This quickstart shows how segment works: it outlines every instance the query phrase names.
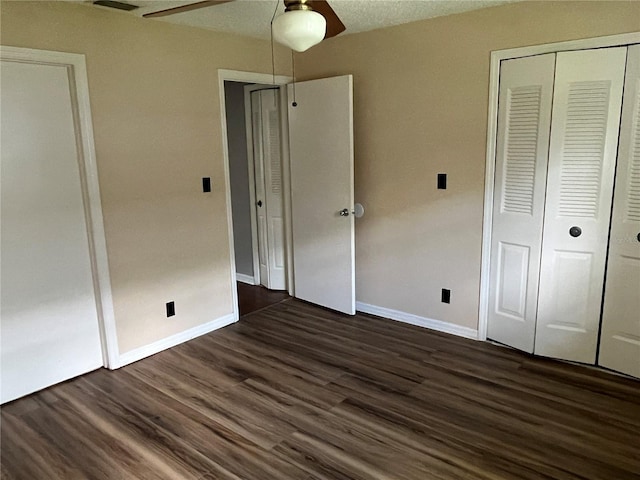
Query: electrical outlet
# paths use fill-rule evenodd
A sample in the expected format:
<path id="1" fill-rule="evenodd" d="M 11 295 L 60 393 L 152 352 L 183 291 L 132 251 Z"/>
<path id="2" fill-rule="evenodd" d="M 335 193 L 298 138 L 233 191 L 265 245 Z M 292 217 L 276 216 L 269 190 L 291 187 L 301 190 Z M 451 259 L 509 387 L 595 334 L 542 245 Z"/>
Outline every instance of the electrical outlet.
<path id="1" fill-rule="evenodd" d="M 441 173 L 437 175 L 437 188 L 440 189 L 446 189 L 447 187 L 447 174 L 446 174 Z"/>
<path id="2" fill-rule="evenodd" d="M 442 289 L 441 295 L 441 299 L 442 303 L 450 304 L 451 291 L 448 289 Z"/>
<path id="3" fill-rule="evenodd" d="M 175 302 L 173 301 L 166 303 L 166 316 L 169 317 L 174 316 L 175 314 Z"/>

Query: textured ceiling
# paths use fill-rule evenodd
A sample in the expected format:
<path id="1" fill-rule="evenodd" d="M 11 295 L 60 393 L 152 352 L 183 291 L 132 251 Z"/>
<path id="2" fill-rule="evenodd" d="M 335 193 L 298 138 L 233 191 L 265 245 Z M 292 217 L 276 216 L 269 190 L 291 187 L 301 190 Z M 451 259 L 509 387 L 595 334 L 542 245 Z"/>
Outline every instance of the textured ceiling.
<path id="1" fill-rule="evenodd" d="M 330 4 L 346 26 L 346 30 L 342 35 L 366 31 L 419 20 L 504 4 L 515 0 L 329 0 Z M 158 18 L 148 21 L 164 21 L 260 38 L 270 38 L 270 22 L 275 10 L 278 16 L 284 12 L 284 4 L 282 0 L 236 0 L 228 3 Z M 197 2 L 197 0 L 185 1 L 159 0 L 120 0 L 141 7 L 130 14 L 141 16 L 146 13 Z"/>

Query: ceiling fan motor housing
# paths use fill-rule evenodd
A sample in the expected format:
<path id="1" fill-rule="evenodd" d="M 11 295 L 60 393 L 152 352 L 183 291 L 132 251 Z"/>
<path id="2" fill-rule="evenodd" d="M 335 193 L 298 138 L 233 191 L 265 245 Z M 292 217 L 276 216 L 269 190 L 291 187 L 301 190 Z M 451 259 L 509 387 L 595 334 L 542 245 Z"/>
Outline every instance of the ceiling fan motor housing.
<path id="1" fill-rule="evenodd" d="M 326 21 L 324 16 L 313 10 L 306 0 L 285 0 L 285 13 L 275 18 L 272 24 L 272 31 L 274 40 L 289 47 L 293 50 L 303 52 L 322 41 L 326 33 Z"/>
<path id="2" fill-rule="evenodd" d="M 309 10 L 313 11 L 312 3 L 308 0 L 284 0 L 285 8 L 285 12 L 293 11 L 298 10 Z"/>

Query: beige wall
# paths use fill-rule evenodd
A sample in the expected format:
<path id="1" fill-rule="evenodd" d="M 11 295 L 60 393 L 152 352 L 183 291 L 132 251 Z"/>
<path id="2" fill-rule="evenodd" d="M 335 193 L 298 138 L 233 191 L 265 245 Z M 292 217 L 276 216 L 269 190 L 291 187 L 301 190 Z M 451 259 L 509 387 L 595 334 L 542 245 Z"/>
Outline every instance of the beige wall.
<path id="1" fill-rule="evenodd" d="M 357 299 L 363 302 L 474 328 L 478 321 L 479 289 L 490 51 L 494 50 L 635 31 L 640 31 L 640 2 L 526 2 L 423 21 L 377 31 L 334 38 L 296 57 L 297 71 L 303 80 L 350 73 L 354 74 L 355 108 L 356 201 L 365 205 L 366 215 L 356 223 Z M 436 173 L 448 173 L 448 190 L 436 190 Z M 452 289 L 451 305 L 440 303 L 440 288 Z"/>
<path id="2" fill-rule="evenodd" d="M 489 63 L 490 50 L 640 30 L 640 2 L 527 2 L 413 23 L 408 25 L 332 39 L 297 57 L 297 69 L 303 79 L 350 73 L 355 76 L 356 199 L 368 208 L 365 217 L 357 221 L 357 297 L 360 301 L 474 328 L 477 324 Z M 271 68 L 269 43 L 132 17 L 128 14 L 61 2 L 1 2 L 1 44 L 86 54 L 102 197 L 119 342 L 122 353 L 231 313 L 232 305 L 217 74 L 217 68 L 269 72 Z M 449 173 L 449 190 L 435 190 L 436 173 Z M 288 54 L 278 49 L 278 73 L 289 73 Z M 212 176 L 214 193 L 207 195 L 200 192 L 202 176 Z M 440 288 L 452 289 L 452 305 L 440 304 Z M 177 316 L 165 319 L 165 301 L 176 301 Z"/>
<path id="3" fill-rule="evenodd" d="M 270 46 L 265 42 L 137 18 L 121 12 L 107 11 L 90 6 L 57 2 L 15 2 L 1 1 L 1 44 L 6 45 L 86 54 L 99 175 L 120 354 L 232 313 L 231 283 L 217 69 L 221 68 L 269 73 L 271 69 Z M 290 59 L 287 52 L 279 50 L 277 55 L 279 71 L 288 71 Z M 201 179 L 204 175 L 212 177 L 213 194 L 201 193 Z M 176 316 L 166 319 L 165 302 L 176 301 Z"/>

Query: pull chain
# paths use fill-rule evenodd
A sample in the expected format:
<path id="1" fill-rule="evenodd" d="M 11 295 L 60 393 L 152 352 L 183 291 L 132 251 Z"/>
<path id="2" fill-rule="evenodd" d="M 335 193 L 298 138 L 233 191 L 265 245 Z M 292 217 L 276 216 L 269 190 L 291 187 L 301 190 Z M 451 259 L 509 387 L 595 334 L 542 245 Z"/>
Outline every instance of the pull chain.
<path id="1" fill-rule="evenodd" d="M 293 81 L 292 87 L 293 89 L 293 100 L 292 105 L 293 107 L 297 107 L 296 96 L 296 83 L 295 68 L 294 53 L 292 49 L 291 54 L 292 73 Z"/>
<path id="2" fill-rule="evenodd" d="M 270 28 L 271 57 L 272 63 L 272 78 L 273 78 L 272 82 L 275 86 L 276 83 L 275 76 L 275 55 L 274 50 L 273 27 L 273 22 L 275 18 L 280 0 L 276 0 L 276 5 L 271 19 Z"/>

